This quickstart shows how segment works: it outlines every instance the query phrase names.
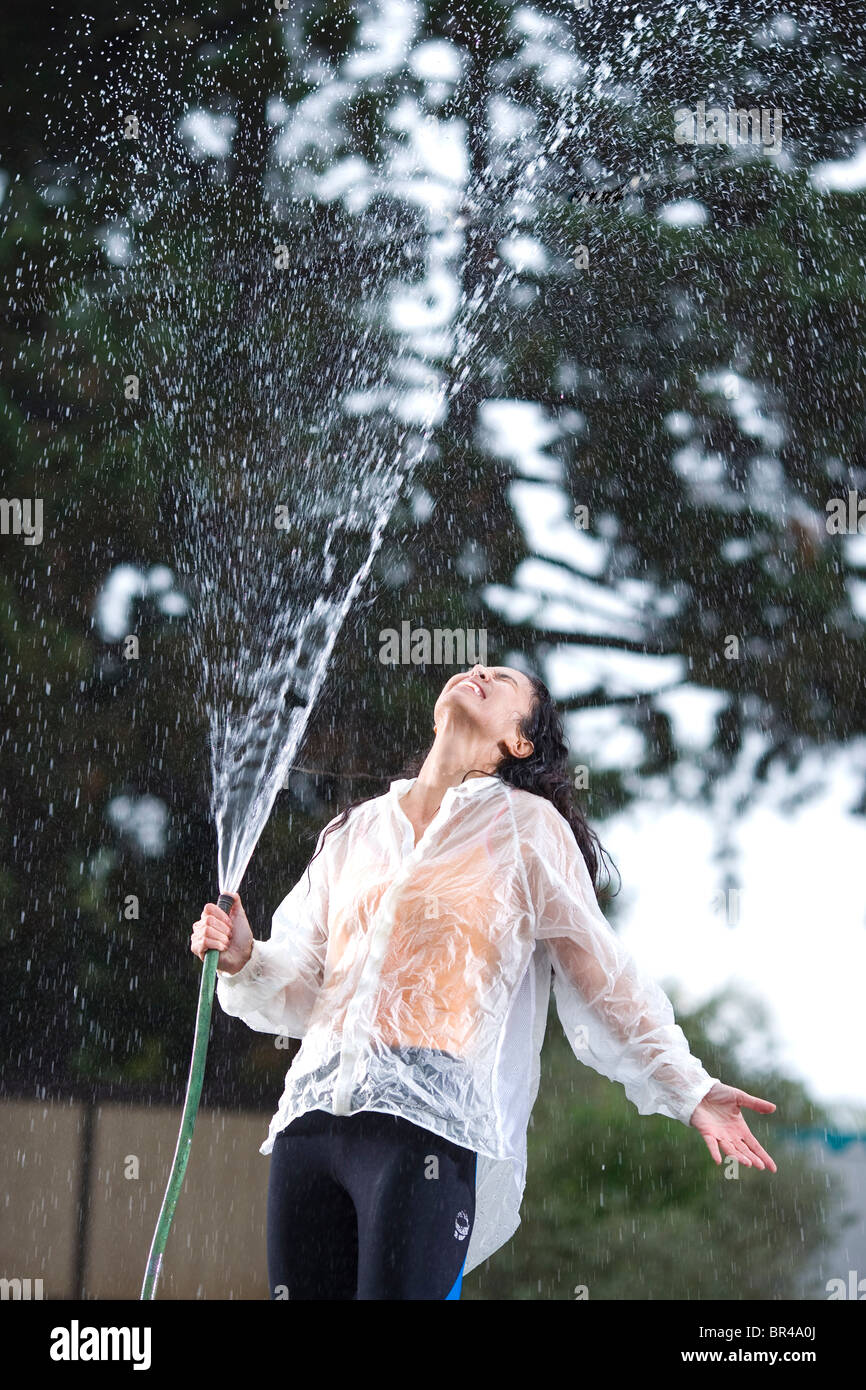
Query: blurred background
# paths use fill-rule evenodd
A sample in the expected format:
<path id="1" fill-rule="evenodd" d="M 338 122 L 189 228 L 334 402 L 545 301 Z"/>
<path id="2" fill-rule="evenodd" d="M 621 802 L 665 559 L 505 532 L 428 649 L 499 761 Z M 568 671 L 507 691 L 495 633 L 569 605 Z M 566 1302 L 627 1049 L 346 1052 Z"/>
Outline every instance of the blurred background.
<path id="1" fill-rule="evenodd" d="M 565 713 L 579 798 L 619 871 L 601 902 L 614 929 L 667 989 L 692 1049 L 712 1074 L 777 1103 L 775 1116 L 748 1122 L 778 1164 L 778 1174 L 717 1170 L 698 1135 L 659 1116 L 640 1118 L 621 1091 L 576 1061 L 551 1009 L 520 1231 L 463 1285 L 463 1299 L 660 1299 L 827 1298 L 829 1280 L 866 1279 L 863 861 L 866 848 L 866 465 L 862 398 L 866 120 L 863 28 L 844 6 L 706 3 L 329 3 L 89 6 L 87 15 L 9 0 L 1 22 L 2 404 L 2 784 L 2 1219 L 0 1277 L 43 1281 L 45 1298 L 136 1298 L 176 1139 L 201 967 L 188 949 L 192 923 L 217 892 L 197 569 L 232 572 L 232 543 L 260 469 L 276 470 L 289 511 L 327 459 L 401 459 L 402 486 L 364 588 L 341 630 L 303 744 L 253 856 L 241 893 L 257 936 L 303 870 L 322 824 L 353 798 L 379 794 L 429 742 L 436 693 L 468 661 L 381 660 L 383 632 L 451 630 L 486 642 L 486 661 L 539 671 Z M 292 1054 L 215 1010 L 203 1101 L 159 1296 L 178 1298 L 266 1298 L 263 1142 Z M 774 112 L 771 138 L 702 141 L 702 112 Z M 277 564 L 315 587 L 316 535 L 297 527 Z M 240 627 L 265 622 L 235 571 Z M 219 506 L 195 507 L 190 469 L 214 484 Z M 695 112 L 695 143 L 676 139 L 684 108 Z"/>

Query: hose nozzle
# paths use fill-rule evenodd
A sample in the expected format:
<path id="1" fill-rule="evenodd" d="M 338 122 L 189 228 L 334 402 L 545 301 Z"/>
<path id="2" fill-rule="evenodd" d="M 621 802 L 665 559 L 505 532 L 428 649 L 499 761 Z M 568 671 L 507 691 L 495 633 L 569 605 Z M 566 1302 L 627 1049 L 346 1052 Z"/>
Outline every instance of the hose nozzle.
<path id="1" fill-rule="evenodd" d="M 235 896 L 228 894 L 220 894 L 218 898 L 217 905 L 225 913 L 230 914 L 235 902 Z"/>

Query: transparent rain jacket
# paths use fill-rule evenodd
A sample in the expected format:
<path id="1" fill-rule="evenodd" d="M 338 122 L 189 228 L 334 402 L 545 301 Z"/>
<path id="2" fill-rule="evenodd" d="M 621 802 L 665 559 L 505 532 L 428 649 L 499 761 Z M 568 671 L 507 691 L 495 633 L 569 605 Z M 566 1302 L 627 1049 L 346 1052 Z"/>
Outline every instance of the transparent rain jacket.
<path id="1" fill-rule="evenodd" d="M 388 792 L 355 808 L 344 825 L 318 841 L 322 851 L 275 911 L 270 940 L 254 943 L 250 960 L 236 975 L 218 974 L 217 993 L 221 1008 L 256 1030 L 303 1040 L 287 1072 L 285 1088 L 260 1152 L 270 1153 L 276 1134 L 300 1114 L 317 1108 L 339 1115 L 367 1109 L 399 1115 L 477 1153 L 476 1216 L 464 1266 L 467 1272 L 486 1259 L 517 1230 L 526 1173 L 526 1131 L 537 1091 L 551 980 L 559 1018 L 577 1058 L 621 1085 L 640 1114 L 660 1113 L 685 1124 L 714 1081 L 691 1053 L 665 993 L 628 955 L 597 904 L 589 872 L 569 825 L 545 799 L 485 775 L 446 791 L 439 810 L 419 841 L 399 802 L 415 779 L 394 780 Z"/>

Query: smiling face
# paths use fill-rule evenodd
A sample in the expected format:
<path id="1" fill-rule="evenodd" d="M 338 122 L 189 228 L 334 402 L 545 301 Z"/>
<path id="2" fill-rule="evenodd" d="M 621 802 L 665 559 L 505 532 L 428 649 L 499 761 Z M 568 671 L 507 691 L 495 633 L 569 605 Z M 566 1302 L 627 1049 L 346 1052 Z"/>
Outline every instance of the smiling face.
<path id="1" fill-rule="evenodd" d="M 527 756 L 532 750 L 532 744 L 518 734 L 519 722 L 529 714 L 535 694 L 534 687 L 526 674 L 515 668 L 476 665 L 470 671 L 457 674 L 446 683 L 434 707 L 434 720 L 440 732 L 449 726 L 467 728 L 497 747 L 503 741 L 514 756 Z"/>

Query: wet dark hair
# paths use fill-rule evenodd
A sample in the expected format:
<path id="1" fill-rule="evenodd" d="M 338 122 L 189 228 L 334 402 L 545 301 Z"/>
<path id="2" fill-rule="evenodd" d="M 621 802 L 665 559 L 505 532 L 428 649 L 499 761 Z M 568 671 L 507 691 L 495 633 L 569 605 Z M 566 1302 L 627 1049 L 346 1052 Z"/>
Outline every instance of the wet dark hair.
<path id="1" fill-rule="evenodd" d="M 583 855 L 597 896 L 599 892 L 598 877 L 601 859 L 605 854 L 597 835 L 589 826 L 583 812 L 576 803 L 568 767 L 568 751 L 561 718 L 548 688 L 540 678 L 529 675 L 533 696 L 529 711 L 518 724 L 518 732 L 533 745 L 533 753 L 523 758 L 512 756 L 503 740 L 498 746 L 503 756 L 493 774 L 509 785 L 547 799 L 568 823 Z M 352 810 L 374 798 L 367 796 L 350 803 L 334 823 L 326 829 L 320 847 L 309 861 L 310 865 L 323 848 L 325 837 L 345 825 Z M 427 755 L 428 750 L 410 758 L 396 778 L 417 776 Z"/>

